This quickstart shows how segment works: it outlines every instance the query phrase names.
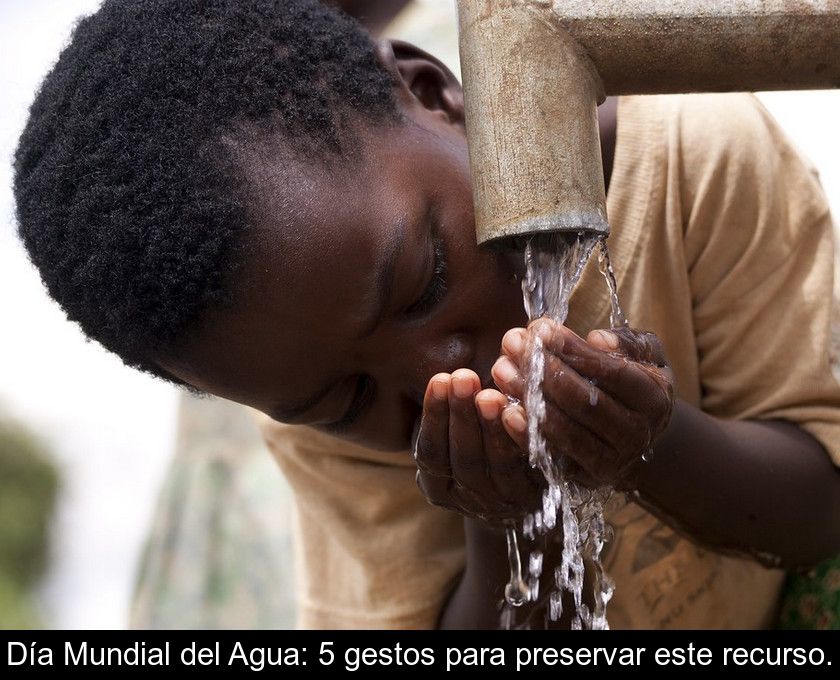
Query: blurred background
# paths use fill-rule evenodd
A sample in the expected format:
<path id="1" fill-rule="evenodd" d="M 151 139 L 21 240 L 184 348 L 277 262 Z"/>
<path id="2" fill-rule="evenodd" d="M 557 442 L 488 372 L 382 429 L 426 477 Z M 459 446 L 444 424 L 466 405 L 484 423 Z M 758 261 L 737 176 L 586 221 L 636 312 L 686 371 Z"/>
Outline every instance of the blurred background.
<path id="1" fill-rule="evenodd" d="M 221 401 L 186 397 L 161 382 L 125 368 L 119 360 L 85 339 L 48 297 L 16 238 L 11 183 L 11 157 L 38 84 L 68 39 L 75 19 L 98 8 L 99 0 L 0 0 L 0 308 L 4 314 L 0 341 L 0 627 L 100 628 L 149 627 L 285 627 L 293 625 L 291 542 L 288 533 L 289 493 L 277 468 L 261 444 L 247 410 Z M 760 97 L 800 148 L 817 166 L 836 215 L 840 214 L 840 162 L 837 123 L 840 118 L 840 92 L 761 93 Z M 419 44 L 457 68 L 454 15 L 451 0 L 413 0 L 386 31 Z"/>

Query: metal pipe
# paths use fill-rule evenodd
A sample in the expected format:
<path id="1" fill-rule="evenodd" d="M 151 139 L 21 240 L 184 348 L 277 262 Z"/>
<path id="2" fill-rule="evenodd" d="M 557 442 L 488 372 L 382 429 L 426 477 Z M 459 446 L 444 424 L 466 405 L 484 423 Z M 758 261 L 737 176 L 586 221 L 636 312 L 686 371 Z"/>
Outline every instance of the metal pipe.
<path id="1" fill-rule="evenodd" d="M 606 95 L 678 92 L 824 88 L 840 87 L 840 0 L 616 0 L 458 0 L 461 55 L 478 243 L 489 243 L 544 231 L 590 231 L 607 235 L 606 205 L 596 108 Z"/>

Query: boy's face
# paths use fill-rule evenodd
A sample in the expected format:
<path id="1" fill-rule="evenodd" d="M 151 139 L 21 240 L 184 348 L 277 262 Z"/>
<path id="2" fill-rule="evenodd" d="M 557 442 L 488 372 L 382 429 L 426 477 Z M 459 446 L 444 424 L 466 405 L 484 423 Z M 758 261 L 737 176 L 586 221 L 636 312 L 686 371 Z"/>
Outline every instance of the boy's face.
<path id="1" fill-rule="evenodd" d="M 368 446 L 390 450 L 407 449 L 419 418 L 427 382 L 435 373 L 470 367 L 486 386 L 493 385 L 489 374 L 505 330 L 526 323 L 516 271 L 520 259 L 479 249 L 475 241 L 471 187 L 460 93 L 455 82 L 434 83 L 422 64 L 414 63 L 417 71 L 400 68 L 406 89 L 397 95 L 407 122 L 393 127 L 365 127 L 358 133 L 363 157 L 332 169 L 322 162 L 300 163 L 272 162 L 283 155 L 265 154 L 249 168 L 259 196 L 255 211 L 256 245 L 240 281 L 247 282 L 237 307 L 212 313 L 177 361 L 161 362 L 166 370 L 198 388 L 253 407 L 280 421 L 312 425 Z"/>

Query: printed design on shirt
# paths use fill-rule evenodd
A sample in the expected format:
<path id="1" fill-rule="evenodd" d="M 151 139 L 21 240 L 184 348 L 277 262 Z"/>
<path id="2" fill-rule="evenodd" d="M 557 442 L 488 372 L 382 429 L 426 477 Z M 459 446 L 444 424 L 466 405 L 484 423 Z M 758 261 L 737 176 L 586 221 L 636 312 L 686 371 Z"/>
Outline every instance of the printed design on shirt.
<path id="1" fill-rule="evenodd" d="M 682 539 L 671 529 L 635 504 L 627 504 L 617 512 L 609 512 L 618 509 L 612 504 L 607 509 L 608 519 L 614 530 L 614 538 L 604 549 L 604 564 L 609 572 L 614 562 L 620 561 L 632 576 L 642 571 L 659 563 L 673 553 Z"/>
<path id="2" fill-rule="evenodd" d="M 674 532 L 660 523 L 657 523 L 643 534 L 636 548 L 630 573 L 637 573 L 655 564 L 664 559 L 674 551 L 680 539 Z"/>
<path id="3" fill-rule="evenodd" d="M 605 548 L 604 567 L 625 590 L 632 591 L 633 606 L 644 625 L 655 625 L 661 627 L 679 627 L 691 620 L 699 600 L 710 597 L 720 574 L 721 556 L 704 550 L 683 538 L 642 508 L 632 503 L 616 504 L 612 503 L 607 507 L 608 519 L 614 528 L 615 537 Z"/>

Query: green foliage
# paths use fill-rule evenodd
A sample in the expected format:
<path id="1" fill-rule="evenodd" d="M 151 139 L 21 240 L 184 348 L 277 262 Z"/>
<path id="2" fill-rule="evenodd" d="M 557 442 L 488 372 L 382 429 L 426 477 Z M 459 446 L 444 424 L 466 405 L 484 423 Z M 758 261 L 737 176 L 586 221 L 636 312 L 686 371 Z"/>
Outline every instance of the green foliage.
<path id="1" fill-rule="evenodd" d="M 49 526 L 59 489 L 59 475 L 44 446 L 21 426 L 0 420 L 0 628 L 31 627 L 35 622 L 30 592 L 44 572 L 48 560 Z"/>
<path id="2" fill-rule="evenodd" d="M 23 589 L 5 574 L 0 571 L 0 629 L 31 629 L 41 627 L 36 614 L 37 609 L 29 591 Z"/>
<path id="3" fill-rule="evenodd" d="M 783 629 L 836 630 L 840 629 L 840 555 L 823 562 L 806 574 L 793 573 L 788 575 L 783 593 L 781 611 L 778 627 Z"/>

